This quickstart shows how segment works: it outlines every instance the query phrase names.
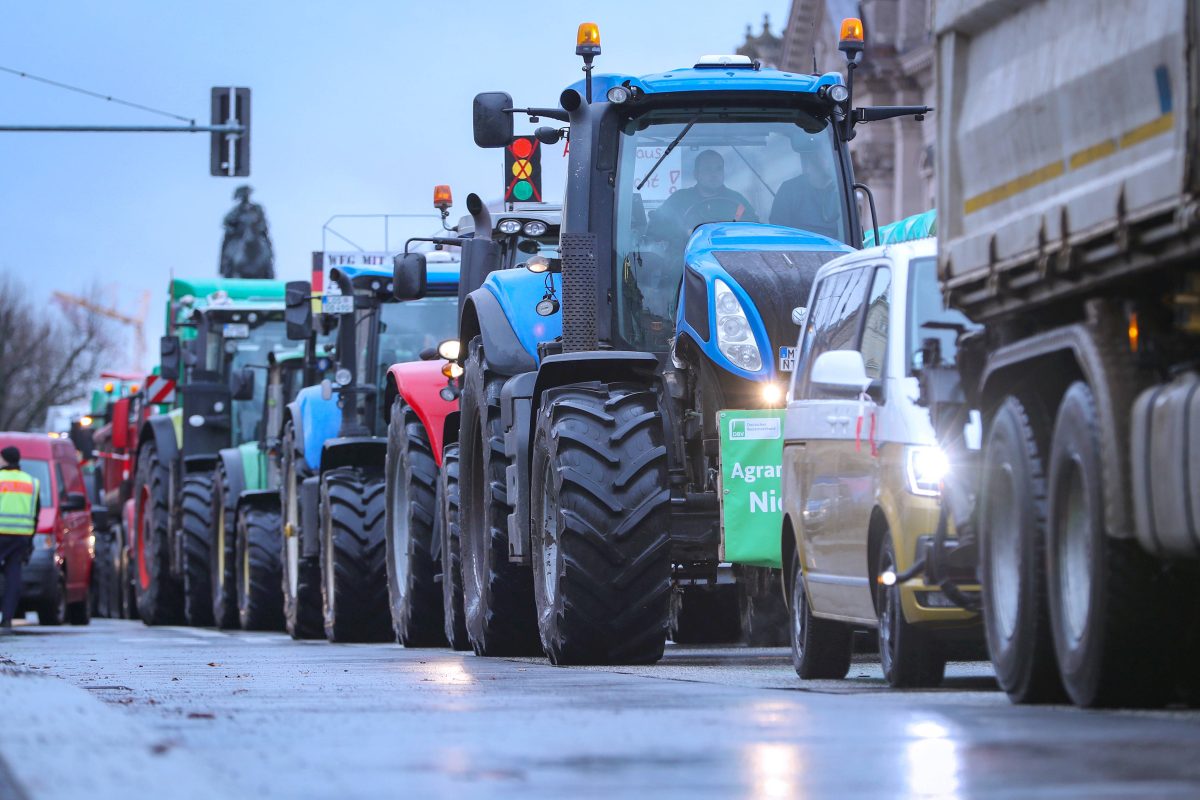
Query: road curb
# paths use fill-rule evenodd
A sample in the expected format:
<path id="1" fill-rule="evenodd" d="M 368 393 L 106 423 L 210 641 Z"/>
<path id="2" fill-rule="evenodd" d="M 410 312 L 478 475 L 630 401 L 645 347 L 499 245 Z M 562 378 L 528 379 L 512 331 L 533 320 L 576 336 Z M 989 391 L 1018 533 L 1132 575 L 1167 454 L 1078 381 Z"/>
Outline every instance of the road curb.
<path id="1" fill-rule="evenodd" d="M 161 796 L 187 800 L 224 796 L 226 787 L 214 782 L 214 775 L 169 739 L 144 728 L 128 714 L 106 704 L 66 681 L 8 665 L 0 665 L 0 790 L 0 796 L 32 800 L 53 800 L 84 797 L 146 797 Z"/>

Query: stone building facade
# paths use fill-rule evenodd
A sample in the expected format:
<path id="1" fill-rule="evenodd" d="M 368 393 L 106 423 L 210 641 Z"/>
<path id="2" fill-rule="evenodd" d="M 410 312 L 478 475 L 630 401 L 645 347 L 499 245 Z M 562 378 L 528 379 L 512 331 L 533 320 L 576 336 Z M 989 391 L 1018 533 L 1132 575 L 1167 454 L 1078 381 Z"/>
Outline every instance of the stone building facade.
<path id="1" fill-rule="evenodd" d="M 845 58 L 837 49 L 841 19 L 852 16 L 862 18 L 867 42 L 863 62 L 855 73 L 855 105 L 934 105 L 932 18 L 931 0 L 792 0 L 787 24 L 782 36 L 776 65 L 782 70 L 809 73 L 829 71 L 845 72 Z M 861 125 L 852 146 L 857 179 L 871 188 L 876 200 L 881 225 L 934 207 L 933 151 L 937 126 L 931 117 L 920 123 L 910 117 Z M 746 48 L 764 46 L 748 30 Z"/>

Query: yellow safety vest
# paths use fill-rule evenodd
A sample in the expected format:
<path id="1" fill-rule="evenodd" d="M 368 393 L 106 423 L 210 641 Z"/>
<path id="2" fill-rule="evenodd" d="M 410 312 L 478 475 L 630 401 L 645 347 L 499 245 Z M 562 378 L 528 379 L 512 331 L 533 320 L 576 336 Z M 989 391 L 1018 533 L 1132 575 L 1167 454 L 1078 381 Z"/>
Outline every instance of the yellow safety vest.
<path id="1" fill-rule="evenodd" d="M 15 535 L 32 535 L 36 528 L 35 510 L 39 487 L 37 480 L 30 475 L 20 470 L 0 470 L 0 534 Z"/>

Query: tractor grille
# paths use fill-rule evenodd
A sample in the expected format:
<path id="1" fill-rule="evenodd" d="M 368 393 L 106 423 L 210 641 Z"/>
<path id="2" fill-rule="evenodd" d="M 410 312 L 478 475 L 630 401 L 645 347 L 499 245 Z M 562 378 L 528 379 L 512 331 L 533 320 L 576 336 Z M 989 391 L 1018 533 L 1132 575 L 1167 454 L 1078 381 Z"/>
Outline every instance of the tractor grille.
<path id="1" fill-rule="evenodd" d="M 597 238 L 594 233 L 562 233 L 560 239 L 560 254 L 562 266 L 562 319 L 564 352 L 588 351 L 597 349 L 596 326 L 597 316 L 596 279 L 596 250 Z"/>
<path id="2" fill-rule="evenodd" d="M 791 320 L 791 312 L 796 307 L 806 305 L 814 278 L 821 265 L 843 254 L 835 251 L 722 251 L 714 254 L 718 261 L 735 281 L 751 296 L 768 333 L 772 352 L 764 355 L 768 361 L 775 362 L 780 346 L 796 346 L 800 330 Z"/>

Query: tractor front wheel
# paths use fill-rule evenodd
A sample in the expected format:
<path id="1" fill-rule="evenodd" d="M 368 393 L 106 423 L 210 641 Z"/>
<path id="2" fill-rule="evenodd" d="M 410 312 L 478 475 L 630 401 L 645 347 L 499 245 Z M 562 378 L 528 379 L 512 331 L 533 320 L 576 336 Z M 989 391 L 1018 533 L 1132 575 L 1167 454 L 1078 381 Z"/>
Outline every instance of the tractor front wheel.
<path id="1" fill-rule="evenodd" d="M 321 518 L 321 565 L 325 636 L 332 642 L 379 642 L 394 641 L 387 601 L 384 526 L 385 485 L 379 478 L 365 476 L 351 468 L 339 468 L 322 475 L 320 508 Z"/>
<path id="2" fill-rule="evenodd" d="M 321 599 L 321 576 L 319 556 L 305 556 L 303 552 L 303 533 L 305 526 L 300 499 L 300 488 L 302 477 L 303 455 L 297 451 L 294 423 L 290 419 L 285 425 L 282 440 L 282 475 L 280 495 L 282 513 L 281 580 L 285 626 L 291 637 L 296 640 L 324 638 Z"/>
<path id="3" fill-rule="evenodd" d="M 244 506 L 238 511 L 236 531 L 237 551 L 236 567 L 239 619 L 242 630 L 276 631 L 284 629 L 283 600 L 277 588 L 281 583 L 280 548 L 281 517 L 277 510 Z"/>
<path id="4" fill-rule="evenodd" d="M 210 573 L 212 610 L 215 626 L 224 629 L 239 628 L 236 583 L 236 501 L 223 463 L 219 461 L 212 493 L 212 522 L 214 530 L 210 550 Z"/>
<path id="5" fill-rule="evenodd" d="M 671 578 L 668 471 L 662 419 L 653 393 L 638 385 L 593 383 L 565 387 L 545 393 L 537 418 L 531 478 L 531 543 L 538 625 L 544 649 L 554 664 L 620 664 L 653 663 L 662 658 L 668 627 Z"/>
<path id="6" fill-rule="evenodd" d="M 463 579 L 461 559 L 461 534 L 459 518 L 460 495 L 459 490 L 459 444 L 453 443 L 445 446 L 443 452 L 443 467 L 439 474 L 438 503 L 440 514 L 437 533 L 441 536 L 442 588 L 444 625 L 445 635 L 452 649 L 462 651 L 472 649 L 467 633 L 463 594 Z"/>
<path id="7" fill-rule="evenodd" d="M 213 476 L 209 473 L 194 473 L 185 476 L 181 490 L 181 533 L 183 540 L 183 570 L 184 613 L 187 624 L 200 627 L 214 625 L 210 565 L 210 551 L 212 540 L 212 506 Z"/>
<path id="8" fill-rule="evenodd" d="M 168 467 L 160 462 L 156 447 L 152 443 L 141 449 L 134 486 L 136 538 L 134 549 L 133 580 L 139 617 L 148 625 L 168 625 L 181 624 L 184 620 L 182 584 L 170 574 L 169 523 L 170 508 Z"/>

